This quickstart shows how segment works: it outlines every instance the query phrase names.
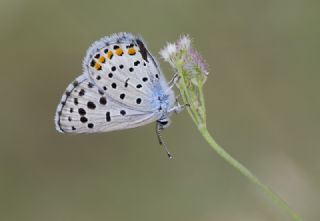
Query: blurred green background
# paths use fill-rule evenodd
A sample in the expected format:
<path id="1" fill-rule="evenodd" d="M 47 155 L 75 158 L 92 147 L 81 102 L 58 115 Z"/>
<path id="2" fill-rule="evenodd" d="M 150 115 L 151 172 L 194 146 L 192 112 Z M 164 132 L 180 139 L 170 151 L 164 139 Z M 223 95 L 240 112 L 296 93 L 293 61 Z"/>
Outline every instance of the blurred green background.
<path id="1" fill-rule="evenodd" d="M 210 74 L 205 89 L 208 117 L 208 127 L 218 142 L 282 196 L 305 220 L 318 221 L 320 216 L 320 135 L 320 103 L 319 99 L 320 65 L 320 12 L 320 1 L 277 0 L 265 1 L 210 0 L 202 1 L 171 0 L 157 1 L 52 1 L 0 0 L 1 119 L 0 174 L 0 221 L 74 221 L 101 220 L 124 221 L 128 220 L 151 221 L 169 220 L 180 221 L 212 221 L 290 220 L 287 216 L 277 208 L 253 185 L 216 155 L 204 141 L 186 112 L 172 117 L 172 125 L 162 134 L 175 156 L 174 161 L 169 161 L 157 141 L 154 131 L 154 124 L 124 131 L 101 134 L 72 136 L 59 134 L 55 131 L 53 119 L 56 107 L 65 88 L 82 70 L 81 62 L 86 50 L 91 43 L 103 36 L 122 31 L 132 32 L 143 36 L 154 55 L 169 41 L 174 41 L 182 34 L 190 34 L 196 46 L 208 62 Z M 160 61 L 168 79 L 171 71 L 168 66 Z"/>

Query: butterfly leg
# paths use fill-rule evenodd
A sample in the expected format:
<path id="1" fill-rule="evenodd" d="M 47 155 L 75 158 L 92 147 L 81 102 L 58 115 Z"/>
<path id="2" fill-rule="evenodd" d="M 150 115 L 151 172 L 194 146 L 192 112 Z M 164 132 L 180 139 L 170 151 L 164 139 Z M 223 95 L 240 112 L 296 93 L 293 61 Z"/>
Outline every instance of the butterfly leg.
<path id="1" fill-rule="evenodd" d="M 180 92 L 179 95 L 177 95 L 175 99 L 176 99 L 176 103 L 175 101 L 176 105 L 173 108 L 169 109 L 168 113 L 169 112 L 173 112 L 178 113 L 182 112 L 185 108 L 190 106 L 190 104 L 186 103 L 182 105 L 179 102 L 179 98 L 182 96 Z"/>
<path id="2" fill-rule="evenodd" d="M 176 72 L 173 76 L 173 78 L 168 82 L 169 88 L 166 90 L 168 91 L 172 89 L 177 83 L 180 78 L 180 77 Z"/>
<path id="3" fill-rule="evenodd" d="M 190 106 L 190 104 L 185 104 L 181 105 L 180 103 L 177 103 L 173 108 L 169 109 L 168 113 L 169 112 L 173 112 L 178 113 L 182 112 L 185 108 Z"/>
<path id="4" fill-rule="evenodd" d="M 162 138 L 161 134 L 161 130 L 163 130 L 165 126 L 168 122 L 163 122 L 157 121 L 156 126 L 156 133 L 158 138 L 159 144 L 163 147 L 166 152 L 168 157 L 170 160 L 174 158 L 173 157 L 169 151 L 166 144 Z"/>
<path id="5" fill-rule="evenodd" d="M 176 73 L 175 72 L 172 78 L 168 83 L 169 87 L 172 87 L 172 85 L 175 85 L 179 79 L 180 78 L 178 74 Z"/>

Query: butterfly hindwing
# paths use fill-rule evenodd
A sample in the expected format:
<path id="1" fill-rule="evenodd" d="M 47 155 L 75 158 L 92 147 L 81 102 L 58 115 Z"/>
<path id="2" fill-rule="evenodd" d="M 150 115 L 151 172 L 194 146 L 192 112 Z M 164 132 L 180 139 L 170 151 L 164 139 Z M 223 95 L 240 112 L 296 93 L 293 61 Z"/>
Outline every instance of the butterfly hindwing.
<path id="1" fill-rule="evenodd" d="M 145 110 L 147 109 L 155 111 L 158 106 L 155 101 L 158 95 L 157 91 L 160 86 L 160 82 L 159 80 L 161 73 L 156 63 L 148 51 L 145 45 L 141 39 L 126 33 L 120 33 L 112 36 L 103 38 L 93 44 L 88 50 L 83 63 L 85 71 L 96 85 L 107 93 L 114 99 L 124 104 L 139 110 Z"/>
<path id="2" fill-rule="evenodd" d="M 153 112 L 147 111 L 137 111 L 116 101 L 110 97 L 107 93 L 103 91 L 88 79 L 85 75 L 81 75 L 72 83 L 68 86 L 66 91 L 62 98 L 57 110 L 55 120 L 57 130 L 61 132 L 70 133 L 83 133 L 104 132 L 129 128 L 135 127 L 149 123 L 156 120 L 157 116 Z"/>

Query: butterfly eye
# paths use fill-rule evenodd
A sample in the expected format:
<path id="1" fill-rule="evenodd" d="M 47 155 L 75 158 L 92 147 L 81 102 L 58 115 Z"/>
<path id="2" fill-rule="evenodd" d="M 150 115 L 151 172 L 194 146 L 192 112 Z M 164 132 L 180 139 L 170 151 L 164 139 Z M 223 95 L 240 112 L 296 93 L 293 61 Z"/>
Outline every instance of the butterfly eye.
<path id="1" fill-rule="evenodd" d="M 168 119 L 163 119 L 165 120 L 158 121 L 162 128 L 167 128 L 170 124 L 170 120 Z"/>

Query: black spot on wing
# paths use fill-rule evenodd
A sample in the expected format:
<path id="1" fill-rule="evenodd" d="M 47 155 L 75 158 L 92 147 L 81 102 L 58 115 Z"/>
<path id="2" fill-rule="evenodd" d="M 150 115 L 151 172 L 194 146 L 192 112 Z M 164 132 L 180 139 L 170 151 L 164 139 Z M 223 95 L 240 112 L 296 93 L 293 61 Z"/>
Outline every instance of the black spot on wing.
<path id="1" fill-rule="evenodd" d="M 73 86 L 74 88 L 78 86 L 79 84 L 79 83 L 76 79 L 73 83 Z"/>
<path id="2" fill-rule="evenodd" d="M 91 101 L 90 100 L 87 104 L 87 107 L 90 109 L 95 109 L 96 107 L 95 103 L 94 103 Z"/>
<path id="3" fill-rule="evenodd" d="M 80 121 L 83 123 L 85 123 L 89 120 L 85 117 L 83 115 L 81 118 L 80 116 Z"/>
<path id="4" fill-rule="evenodd" d="M 88 86 L 89 88 L 93 88 L 95 86 L 90 82 L 89 81 Z"/>
<path id="5" fill-rule="evenodd" d="M 140 50 L 139 50 L 141 54 L 143 59 L 148 62 L 148 52 L 142 41 L 139 39 L 136 40 L 136 41 Z"/>
<path id="6" fill-rule="evenodd" d="M 104 91 L 99 89 L 98 88 L 98 92 L 100 95 L 104 95 Z"/>
<path id="7" fill-rule="evenodd" d="M 82 108 L 79 108 L 78 111 L 79 114 L 82 115 L 86 115 L 86 111 Z"/>
<path id="8" fill-rule="evenodd" d="M 99 101 L 101 103 L 99 104 L 106 105 L 107 103 L 107 101 L 105 97 L 101 97 Z"/>
<path id="9" fill-rule="evenodd" d="M 79 93 L 79 96 L 84 96 L 85 94 L 85 90 L 83 89 L 81 89 Z"/>
<path id="10" fill-rule="evenodd" d="M 109 122 L 111 121 L 110 112 L 106 112 L 106 121 Z"/>
<path id="11" fill-rule="evenodd" d="M 124 87 L 125 86 L 126 89 L 128 87 L 128 83 L 129 79 L 130 78 L 126 79 L 125 83 Z"/>
<path id="12" fill-rule="evenodd" d="M 58 106 L 57 114 L 56 125 L 59 129 L 61 132 L 65 132 L 65 131 L 62 127 L 61 123 L 61 119 L 62 111 L 66 104 L 66 102 L 69 98 L 73 92 L 77 92 L 77 90 L 76 88 L 83 82 L 87 80 L 88 79 L 82 78 L 77 78 L 76 80 L 71 83 L 72 87 L 71 89 L 69 84 L 68 88 L 69 88 L 65 93 L 66 96 L 63 97 L 61 102 L 63 102 L 63 104 Z M 74 98 L 74 104 L 76 105 L 80 104 L 78 102 L 78 98 Z M 70 113 L 73 113 L 74 111 L 75 110 L 71 107 L 69 110 Z M 72 130 L 76 130 L 76 128 L 74 127 L 72 127 Z M 71 118 L 68 117 L 69 122 Z"/>

